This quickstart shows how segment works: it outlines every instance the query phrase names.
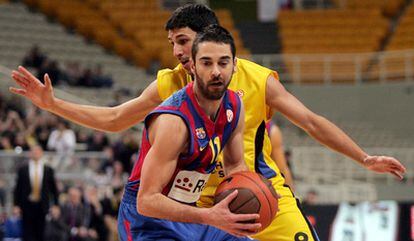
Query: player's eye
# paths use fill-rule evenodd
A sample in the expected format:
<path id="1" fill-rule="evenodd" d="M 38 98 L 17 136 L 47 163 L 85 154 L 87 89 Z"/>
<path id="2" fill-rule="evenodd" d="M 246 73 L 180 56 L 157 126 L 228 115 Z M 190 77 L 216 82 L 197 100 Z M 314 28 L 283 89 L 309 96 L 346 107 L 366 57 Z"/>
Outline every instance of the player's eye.
<path id="1" fill-rule="evenodd" d="M 178 43 L 181 45 L 185 45 L 188 41 L 187 39 L 181 39 L 177 41 L 179 42 Z"/>
<path id="2" fill-rule="evenodd" d="M 222 67 L 226 67 L 227 66 L 229 62 L 227 61 L 221 61 L 223 62 L 219 62 L 219 65 Z"/>

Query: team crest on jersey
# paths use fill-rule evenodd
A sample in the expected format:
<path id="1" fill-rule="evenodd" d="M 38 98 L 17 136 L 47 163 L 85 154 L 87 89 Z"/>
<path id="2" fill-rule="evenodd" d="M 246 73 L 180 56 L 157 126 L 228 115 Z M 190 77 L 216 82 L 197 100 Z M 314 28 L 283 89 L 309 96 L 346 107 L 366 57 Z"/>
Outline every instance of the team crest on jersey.
<path id="1" fill-rule="evenodd" d="M 230 122 L 233 120 L 234 114 L 233 116 L 233 111 L 231 109 L 227 109 L 226 112 L 227 117 L 227 121 Z"/>
<path id="2" fill-rule="evenodd" d="M 196 131 L 196 135 L 198 139 L 204 139 L 206 137 L 206 133 L 203 127 L 199 127 L 201 128 L 198 128 L 194 131 Z"/>
<path id="3" fill-rule="evenodd" d="M 236 93 L 241 99 L 244 95 L 244 91 L 240 89 L 236 91 Z"/>

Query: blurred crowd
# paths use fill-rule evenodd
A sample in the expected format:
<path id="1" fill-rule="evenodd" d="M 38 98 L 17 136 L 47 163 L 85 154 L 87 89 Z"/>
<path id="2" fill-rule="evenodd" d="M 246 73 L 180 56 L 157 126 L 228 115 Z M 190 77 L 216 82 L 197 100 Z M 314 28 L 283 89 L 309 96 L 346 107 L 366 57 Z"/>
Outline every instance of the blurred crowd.
<path id="1" fill-rule="evenodd" d="M 45 240 L 51 241 L 82 240 L 117 240 L 116 217 L 123 189 L 139 150 L 139 140 L 140 134 L 135 130 L 130 130 L 122 133 L 112 140 L 107 134 L 99 131 L 93 131 L 76 126 L 72 126 L 67 122 L 50 113 L 42 111 L 30 104 L 26 105 L 19 103 L 19 99 L 10 100 L 13 96 L 7 98 L 0 93 L 0 151 L 6 153 L 19 154 L 30 150 L 32 146 L 38 145 L 47 152 L 46 156 L 52 153 L 54 158 L 45 158 L 47 164 L 55 169 L 57 188 L 59 192 L 59 205 L 51 207 L 46 217 Z M 7 201 L 12 202 L 11 194 L 7 195 L 6 181 L 0 176 L 0 240 L 21 240 L 23 231 L 22 227 L 21 208 L 14 206 L 6 212 L 5 208 Z M 68 172 L 78 174 L 83 178 L 60 178 L 59 174 Z M 85 151 L 92 155 L 80 156 L 75 154 L 81 151 Z M 93 153 L 99 153 L 96 157 Z"/>
<path id="2" fill-rule="evenodd" d="M 41 51 L 39 47 L 35 45 L 31 49 L 26 55 L 21 64 L 26 67 L 33 68 L 37 73 L 37 77 L 42 80 L 45 73 L 48 73 L 53 85 L 65 84 L 74 86 L 93 87 L 97 88 L 104 87 L 110 88 L 113 84 L 113 79 L 109 76 L 104 74 L 101 65 L 96 65 L 92 68 L 89 67 L 83 68 L 78 62 L 74 61 L 64 63 L 63 65 L 57 61 L 49 58 L 46 54 Z"/>
<path id="3" fill-rule="evenodd" d="M 76 126 L 76 129 L 72 128 L 67 121 L 45 111 L 41 111 L 36 107 L 30 104 L 26 108 L 19 104 L 19 99 L 10 101 L 0 93 L 0 150 L 19 153 L 23 151 L 28 151 L 30 145 L 39 144 L 44 150 L 51 151 L 55 151 L 58 155 L 69 156 L 76 151 L 93 151 L 110 153 L 108 155 L 121 162 L 123 168 L 127 173 L 131 168 L 131 157 L 138 151 L 139 145 L 139 134 L 131 130 L 121 133 L 119 137 L 115 138 L 115 141 L 111 141 L 107 134 L 99 131 L 91 131 L 87 129 Z"/>
<path id="4" fill-rule="evenodd" d="M 117 233 L 117 217 L 119 205 L 122 197 L 122 188 L 119 187 L 111 190 L 110 194 L 104 192 L 105 189 L 99 188 L 97 186 L 88 184 L 66 185 L 58 180 L 58 186 L 60 190 L 59 205 L 52 206 L 46 216 L 46 223 L 44 229 L 44 238 L 41 240 L 56 241 L 68 241 L 72 240 L 81 241 L 107 241 L 118 240 Z M 0 239 L 7 240 L 23 240 L 24 232 L 22 221 L 22 211 L 18 206 L 14 206 L 11 213 L 2 213 L 0 217 L 0 223 L 1 227 L 0 234 Z M 40 220 L 32 220 L 35 222 Z"/>

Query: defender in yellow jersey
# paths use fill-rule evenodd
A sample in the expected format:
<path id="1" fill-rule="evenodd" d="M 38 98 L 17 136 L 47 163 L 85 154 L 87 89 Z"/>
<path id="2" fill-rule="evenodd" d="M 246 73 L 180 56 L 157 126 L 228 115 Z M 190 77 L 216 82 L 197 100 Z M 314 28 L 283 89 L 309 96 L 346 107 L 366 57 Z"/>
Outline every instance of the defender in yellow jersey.
<path id="1" fill-rule="evenodd" d="M 260 240 L 316 240 L 315 235 L 297 205 L 297 201 L 289 188 L 285 183 L 284 179 L 275 163 L 270 157 L 271 151 L 271 147 L 269 137 L 266 131 L 265 124 L 271 115 L 271 110 L 266 103 L 266 82 L 268 77 L 273 76 L 278 82 L 278 77 L 277 73 L 250 61 L 237 58 L 236 70 L 230 83 L 229 88 L 239 94 L 242 99 L 245 106 L 245 129 L 244 134 L 245 160 L 250 170 L 255 171 L 261 174 L 272 181 L 274 187 L 281 197 L 279 200 L 279 212 L 273 223 L 265 230 L 253 237 Z M 157 80 L 158 91 L 160 98 L 165 99 L 192 81 L 191 77 L 180 63 L 173 71 L 169 69 L 158 71 Z M 202 207 L 209 207 L 213 205 L 213 201 L 215 190 L 224 177 L 225 173 L 223 168 L 222 157 L 219 157 L 220 162 L 218 164 L 216 170 L 211 176 L 197 204 Z M 297 239 L 291 239 L 295 237 L 296 235 Z"/>
<path id="2" fill-rule="evenodd" d="M 371 156 L 366 153 L 342 131 L 326 119 L 310 111 L 281 85 L 275 72 L 246 60 L 238 59 L 237 67 L 230 89 L 238 91 L 244 102 L 246 114 L 245 157 L 249 168 L 263 174 L 271 180 L 281 197 L 279 201 L 279 212 L 270 226 L 254 237 L 260 240 L 294 241 L 317 240 L 316 236 L 301 213 L 296 200 L 284 182 L 277 168 L 269 156 L 270 150 L 269 140 L 265 132 L 265 122 L 270 115 L 270 110 L 277 110 L 321 143 L 349 157 L 368 169 L 380 173 L 390 173 L 402 179 L 405 169 L 396 158 L 384 156 Z M 107 131 L 120 131 L 130 127 L 143 119 L 145 115 L 159 104 L 168 95 L 182 87 L 191 80 L 190 71 L 190 60 L 192 43 L 197 32 L 201 32 L 207 25 L 217 23 L 217 18 L 211 10 L 202 5 L 187 5 L 176 10 L 167 23 L 168 38 L 173 46 L 173 54 L 182 63 L 173 70 L 164 70 L 159 72 L 157 79 L 145 89 L 141 96 L 115 107 L 99 107 L 74 104 L 55 97 L 49 76 L 45 75 L 43 84 L 23 67 L 19 67 L 17 71 L 13 71 L 12 77 L 21 88 L 11 88 L 12 92 L 26 97 L 39 107 L 79 124 L 96 129 Z M 209 198 L 212 194 L 212 189 L 206 188 L 206 198 L 202 200 L 205 206 L 211 203 Z M 215 173 L 219 176 L 224 174 L 219 170 Z"/>

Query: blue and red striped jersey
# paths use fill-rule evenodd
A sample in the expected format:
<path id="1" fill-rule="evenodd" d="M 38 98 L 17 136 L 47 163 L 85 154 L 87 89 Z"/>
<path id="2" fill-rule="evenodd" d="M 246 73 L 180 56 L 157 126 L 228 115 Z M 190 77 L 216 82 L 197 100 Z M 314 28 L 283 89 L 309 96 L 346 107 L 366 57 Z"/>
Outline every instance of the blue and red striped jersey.
<path id="1" fill-rule="evenodd" d="M 149 114 L 145 119 L 145 128 L 143 132 L 141 148 L 138 158 L 128 182 L 127 188 L 134 190 L 138 190 L 141 174 L 142 167 L 146 156 L 151 147 L 147 134 L 149 120 L 156 115 L 165 114 L 172 114 L 181 117 L 190 131 L 190 135 L 188 149 L 185 153 L 180 154 L 176 169 L 168 185 L 164 188 L 163 193 L 171 198 L 181 202 L 190 203 L 197 201 L 206 182 L 210 173 L 215 169 L 217 156 L 221 151 L 230 137 L 237 125 L 240 113 L 241 104 L 240 99 L 236 93 L 230 90 L 226 91 L 214 122 L 205 113 L 199 105 L 195 98 L 193 91 L 193 82 L 175 93 Z M 173 139 L 174 133 L 170 133 Z"/>

